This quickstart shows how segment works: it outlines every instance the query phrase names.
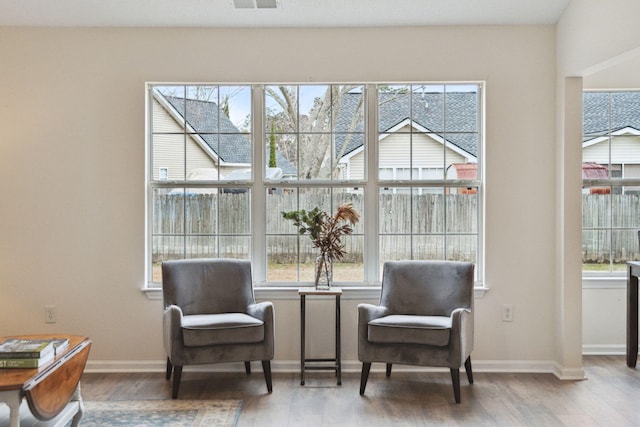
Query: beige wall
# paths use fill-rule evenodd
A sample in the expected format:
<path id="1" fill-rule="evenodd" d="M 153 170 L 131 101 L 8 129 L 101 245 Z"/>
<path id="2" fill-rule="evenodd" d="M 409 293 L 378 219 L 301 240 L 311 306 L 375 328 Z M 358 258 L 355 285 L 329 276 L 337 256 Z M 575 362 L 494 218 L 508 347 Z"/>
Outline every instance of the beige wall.
<path id="1" fill-rule="evenodd" d="M 161 301 L 148 299 L 140 290 L 144 283 L 145 217 L 145 82 L 262 82 L 279 81 L 298 82 L 467 80 L 486 81 L 486 183 L 485 224 L 487 293 L 476 301 L 476 367 L 550 367 L 557 358 L 554 336 L 556 217 L 554 213 L 556 180 L 548 168 L 555 155 L 555 26 L 498 27 L 250 30 L 164 29 L 66 29 L 0 28 L 0 192 L 2 199 L 0 230 L 0 334 L 61 331 L 90 335 L 94 341 L 90 364 L 98 367 L 100 361 L 120 369 L 151 366 L 162 368 Z M 298 359 L 298 295 L 279 293 L 273 297 L 277 309 L 276 369 Z M 344 360 L 355 362 L 355 306 L 364 298 L 345 295 L 343 326 Z M 58 324 L 43 324 L 43 305 L 58 306 Z M 317 326 L 319 335 L 313 346 L 330 349 L 330 333 Z M 331 301 L 321 301 L 313 323 L 322 325 Z M 501 308 L 504 303 L 513 304 L 513 323 L 501 322 Z"/>

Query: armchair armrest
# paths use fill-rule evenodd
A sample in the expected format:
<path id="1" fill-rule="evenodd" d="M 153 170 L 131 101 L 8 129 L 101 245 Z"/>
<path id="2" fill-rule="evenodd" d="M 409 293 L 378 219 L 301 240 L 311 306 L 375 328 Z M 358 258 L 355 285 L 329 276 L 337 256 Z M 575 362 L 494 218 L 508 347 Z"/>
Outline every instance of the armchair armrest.
<path id="1" fill-rule="evenodd" d="M 363 303 L 357 305 L 358 311 L 358 357 L 361 362 L 369 362 L 374 359 L 372 348 L 368 340 L 368 323 L 372 320 L 389 314 L 389 311 L 387 307 Z"/>
<path id="2" fill-rule="evenodd" d="M 375 305 L 371 304 L 362 303 L 357 305 L 358 311 L 358 319 L 359 325 L 362 321 L 366 325 L 372 320 L 389 314 L 389 311 L 387 307 Z"/>
<path id="3" fill-rule="evenodd" d="M 180 361 L 174 360 L 174 355 L 182 354 L 184 346 L 182 334 L 182 329 L 183 313 L 180 307 L 176 305 L 170 305 L 165 308 L 163 315 L 163 328 L 164 334 L 163 338 L 165 350 L 171 361 L 175 364 Z"/>
<path id="4" fill-rule="evenodd" d="M 459 366 L 463 363 L 470 354 L 473 349 L 474 343 L 474 323 L 473 314 L 471 310 L 467 308 L 457 308 L 451 312 L 451 320 L 452 328 L 451 332 L 452 338 L 450 348 L 450 353 L 449 357 L 452 364 Z"/>
<path id="5" fill-rule="evenodd" d="M 247 314 L 264 322 L 265 344 L 265 348 L 266 360 L 270 360 L 273 359 L 275 346 L 274 341 L 275 329 L 274 308 L 272 302 L 262 302 L 249 305 L 247 309 Z"/>
<path id="6" fill-rule="evenodd" d="M 268 320 L 273 321 L 273 304 L 270 302 L 262 302 L 258 303 L 255 303 L 248 306 L 247 310 L 247 314 L 253 317 L 261 320 L 266 323 Z"/>

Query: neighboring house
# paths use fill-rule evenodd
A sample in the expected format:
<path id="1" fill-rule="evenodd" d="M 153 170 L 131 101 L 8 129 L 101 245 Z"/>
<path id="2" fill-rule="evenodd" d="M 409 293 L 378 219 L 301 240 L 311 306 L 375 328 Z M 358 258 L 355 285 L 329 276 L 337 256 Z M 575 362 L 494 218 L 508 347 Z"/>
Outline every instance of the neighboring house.
<path id="1" fill-rule="evenodd" d="M 379 166 L 380 179 L 410 179 L 411 168 L 413 168 L 413 179 L 442 179 L 447 178 L 460 179 L 462 176 L 452 176 L 448 170 L 450 166 L 470 163 L 477 164 L 477 152 L 479 144 L 479 129 L 477 105 L 477 93 L 471 92 L 446 93 L 446 112 L 443 104 L 445 95 L 438 93 L 415 94 L 412 98 L 408 94 L 386 93 L 379 93 Z M 363 133 L 352 134 L 348 132 L 362 132 L 362 123 L 350 130 L 351 119 L 362 95 L 356 94 L 345 94 L 337 123 L 336 152 L 345 151 L 340 161 L 345 166 L 341 169 L 345 178 L 352 176 L 363 176 L 364 160 Z M 467 173 L 463 179 L 476 179 L 476 173 L 472 176 Z M 476 166 L 466 169 L 476 171 Z"/>
<path id="2" fill-rule="evenodd" d="M 477 92 L 450 92 L 445 95 L 441 93 L 424 93 L 410 97 L 406 94 L 379 93 L 379 175 L 381 179 L 409 180 L 413 168 L 413 179 L 475 179 L 477 175 L 477 152 L 480 138 L 477 105 Z M 164 95 L 154 90 L 153 110 L 154 132 L 154 179 L 180 180 L 185 179 L 216 179 L 218 169 L 222 177 L 235 176 L 249 167 L 252 152 L 250 134 L 240 132 L 215 103 Z M 363 124 L 360 120 L 353 129 L 352 119 L 357 108 L 361 108 L 361 93 L 347 93 L 343 98 L 336 125 L 335 136 L 336 152 L 341 154 L 339 161 L 340 178 L 363 177 L 365 161 Z M 277 166 L 283 170 L 282 179 L 296 179 L 296 167 L 277 151 Z M 187 176 L 182 176 L 186 154 Z M 185 126 L 188 143 L 184 150 Z M 446 95 L 446 113 L 443 103 Z"/>
<path id="3" fill-rule="evenodd" d="M 587 180 L 608 179 L 609 177 L 608 170 L 606 166 L 593 162 L 583 162 L 582 167 L 582 179 Z M 583 188 L 583 194 L 610 194 L 610 187 L 592 187 L 590 188 Z"/>
<path id="4" fill-rule="evenodd" d="M 219 173 L 222 178 L 248 177 L 245 171 L 251 166 L 252 151 L 250 135 L 241 132 L 221 110 L 215 102 L 196 100 L 164 95 L 154 90 L 153 95 L 153 157 L 153 180 L 217 180 Z M 276 156 L 277 165 L 283 171 L 282 178 L 296 176 L 296 168 L 277 151 Z M 187 141 L 185 149 L 185 129 Z M 183 175 L 186 163 L 186 176 Z"/>
<path id="5" fill-rule="evenodd" d="M 611 161 L 609 173 L 611 178 L 640 178 L 640 92 L 629 91 L 610 94 L 602 92 L 585 92 L 583 98 L 583 163 L 596 163 L 607 167 Z M 609 96 L 611 96 L 611 108 L 609 108 Z M 599 176 L 596 178 L 609 178 L 609 174 L 605 177 Z"/>

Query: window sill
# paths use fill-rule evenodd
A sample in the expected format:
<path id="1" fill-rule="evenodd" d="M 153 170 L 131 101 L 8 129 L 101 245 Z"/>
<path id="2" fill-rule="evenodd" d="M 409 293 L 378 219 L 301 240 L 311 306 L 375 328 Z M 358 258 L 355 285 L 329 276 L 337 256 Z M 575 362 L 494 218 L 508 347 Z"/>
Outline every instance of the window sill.
<path id="1" fill-rule="evenodd" d="M 627 279 L 626 275 L 619 275 L 613 276 L 607 275 L 609 276 L 582 276 L 582 289 L 617 289 L 626 288 Z"/>

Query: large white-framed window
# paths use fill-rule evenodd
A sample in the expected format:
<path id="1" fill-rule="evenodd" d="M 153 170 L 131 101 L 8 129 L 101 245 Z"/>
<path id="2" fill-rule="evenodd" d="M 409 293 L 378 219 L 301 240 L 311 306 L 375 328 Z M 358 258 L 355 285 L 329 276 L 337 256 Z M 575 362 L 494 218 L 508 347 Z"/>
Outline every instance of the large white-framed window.
<path id="1" fill-rule="evenodd" d="M 582 201 L 582 254 L 583 276 L 625 276 L 627 261 L 640 259 L 640 243 L 639 239 L 640 223 L 640 171 L 640 91 L 584 91 L 583 99 L 582 174 L 583 178 Z"/>
<path id="2" fill-rule="evenodd" d="M 281 216 L 284 211 L 318 208 L 332 214 L 341 203 L 350 202 L 362 217 L 351 235 L 345 238 L 346 256 L 334 265 L 333 280 L 342 286 L 377 285 L 384 261 L 396 259 L 449 259 L 475 262 L 477 281 L 482 283 L 482 218 L 483 84 L 472 82 L 468 83 L 254 84 L 148 84 L 147 109 L 148 188 L 147 205 L 147 243 L 148 288 L 159 287 L 161 262 L 166 259 L 202 257 L 233 257 L 251 259 L 255 283 L 266 285 L 294 286 L 312 282 L 316 252 L 309 238 Z"/>

